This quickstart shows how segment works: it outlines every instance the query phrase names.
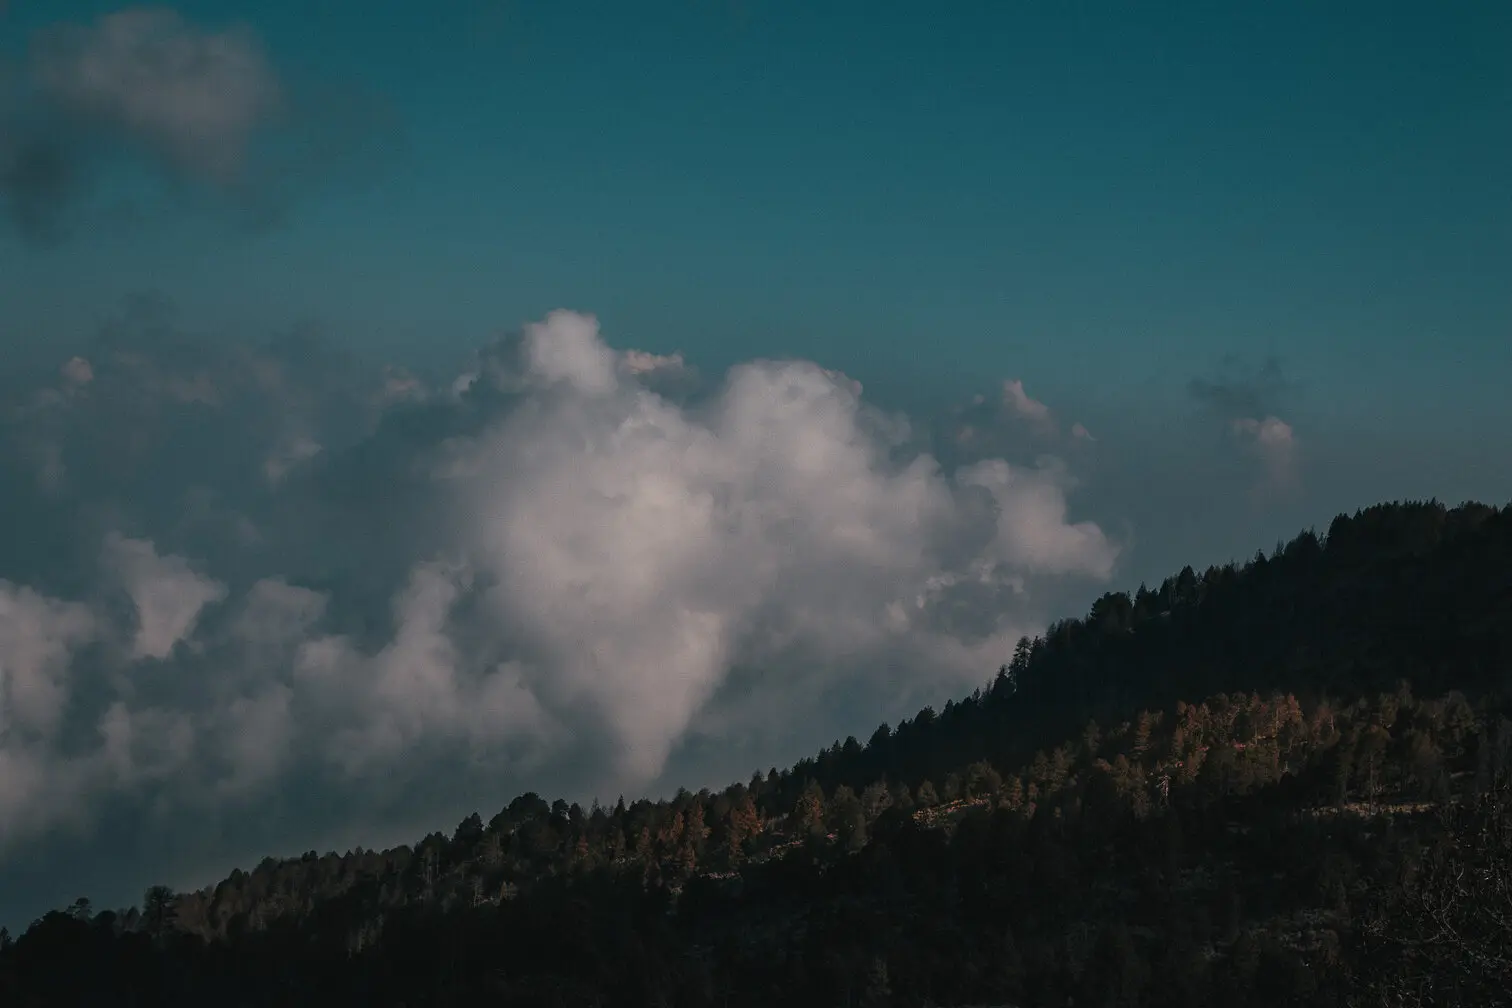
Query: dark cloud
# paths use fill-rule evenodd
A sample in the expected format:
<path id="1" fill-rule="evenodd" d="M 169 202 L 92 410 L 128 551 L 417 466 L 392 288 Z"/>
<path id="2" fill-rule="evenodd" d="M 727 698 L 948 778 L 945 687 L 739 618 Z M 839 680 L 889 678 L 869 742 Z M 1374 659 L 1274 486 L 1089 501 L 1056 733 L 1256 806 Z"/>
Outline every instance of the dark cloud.
<path id="1" fill-rule="evenodd" d="M 1193 378 L 1188 384 L 1188 391 L 1197 402 L 1226 421 L 1241 418 L 1263 416 L 1281 409 L 1294 387 L 1284 375 L 1279 359 L 1271 358 L 1258 368 L 1246 367 L 1240 358 L 1231 356 L 1224 359 L 1216 376 L 1209 378 Z"/>
<path id="2" fill-rule="evenodd" d="M 161 208 L 139 203 L 100 202 L 98 181 L 124 159 L 143 165 L 160 181 L 163 207 L 209 206 L 249 226 L 265 226 L 281 219 L 304 193 L 335 176 L 346 182 L 363 179 L 384 154 L 392 154 L 398 127 L 381 102 L 352 89 L 319 82 L 296 87 L 273 67 L 255 33 L 241 25 L 206 27 L 192 25 L 168 8 L 142 7 L 110 13 L 88 24 L 57 24 L 36 34 L 24 65 L 7 75 L 0 115 L 0 199 L 10 223 L 26 241 L 52 243 L 82 226 L 150 220 Z"/>

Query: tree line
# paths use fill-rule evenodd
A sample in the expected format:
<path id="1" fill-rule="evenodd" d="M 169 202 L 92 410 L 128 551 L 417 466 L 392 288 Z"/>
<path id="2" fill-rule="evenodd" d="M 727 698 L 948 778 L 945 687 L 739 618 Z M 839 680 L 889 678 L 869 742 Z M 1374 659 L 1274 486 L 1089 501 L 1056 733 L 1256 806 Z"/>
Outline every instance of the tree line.
<path id="1" fill-rule="evenodd" d="M 97 912 L 85 898 L 45 916 L 14 941 L 0 933 L 0 1004 L 272 1004 L 769 1005 L 912 1005 L 1507 1004 L 1512 986 L 1512 710 L 1512 509 L 1430 502 L 1371 507 L 1235 565 L 1178 573 L 1156 588 L 1104 595 L 1086 615 L 1025 641 L 983 689 L 803 760 L 722 789 L 590 808 L 525 793 L 487 820 L 476 814 L 409 847 L 270 860 L 197 893 L 151 888 L 139 907 Z"/>

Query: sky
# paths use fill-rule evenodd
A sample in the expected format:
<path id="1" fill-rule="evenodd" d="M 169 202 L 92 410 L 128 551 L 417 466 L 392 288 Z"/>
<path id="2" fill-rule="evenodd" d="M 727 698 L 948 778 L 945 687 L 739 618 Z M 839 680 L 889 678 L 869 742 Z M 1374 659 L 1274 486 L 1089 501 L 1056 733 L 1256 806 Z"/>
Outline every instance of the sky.
<path id="1" fill-rule="evenodd" d="M 1023 5 L 679 0 L 639 3 L 184 2 L 168 8 L 14 0 L 0 9 L 0 662 L 0 921 L 15 926 L 80 894 L 122 906 L 154 882 L 197 887 L 268 855 L 409 842 L 529 789 L 585 801 L 723 784 L 985 683 L 1018 639 L 1114 590 L 1252 553 L 1343 511 L 1394 498 L 1512 500 L 1512 10 L 1501 4 Z"/>

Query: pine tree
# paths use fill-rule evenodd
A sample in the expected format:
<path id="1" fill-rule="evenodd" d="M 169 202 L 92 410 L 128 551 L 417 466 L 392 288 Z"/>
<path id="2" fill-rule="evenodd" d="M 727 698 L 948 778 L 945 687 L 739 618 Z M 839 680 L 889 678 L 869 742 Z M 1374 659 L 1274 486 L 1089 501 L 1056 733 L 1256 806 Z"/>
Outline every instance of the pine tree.
<path id="1" fill-rule="evenodd" d="M 143 900 L 143 925 L 147 933 L 155 937 L 165 934 L 175 921 L 175 894 L 168 886 L 155 885 L 146 890 Z"/>

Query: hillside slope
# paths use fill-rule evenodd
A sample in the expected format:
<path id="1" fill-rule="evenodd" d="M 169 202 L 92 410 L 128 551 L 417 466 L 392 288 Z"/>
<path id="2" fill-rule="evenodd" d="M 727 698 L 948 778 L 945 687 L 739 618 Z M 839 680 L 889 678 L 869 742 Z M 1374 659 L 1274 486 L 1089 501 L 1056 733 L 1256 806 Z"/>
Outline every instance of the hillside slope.
<path id="1" fill-rule="evenodd" d="M 1084 619 L 1063 622 L 1019 649 L 990 685 L 964 698 L 726 790 L 589 810 L 524 794 L 487 821 L 476 815 L 409 848 L 266 862 L 197 894 L 150 890 L 139 910 L 97 913 L 83 903 L 49 915 L 0 951 L 0 1004 L 260 1004 L 845 1005 L 1014 1003 L 1063 1005 L 1512 1004 L 1512 707 L 1512 509 L 1427 503 L 1373 507 L 1238 566 L 1179 572 L 1156 589 L 1103 596 Z"/>

